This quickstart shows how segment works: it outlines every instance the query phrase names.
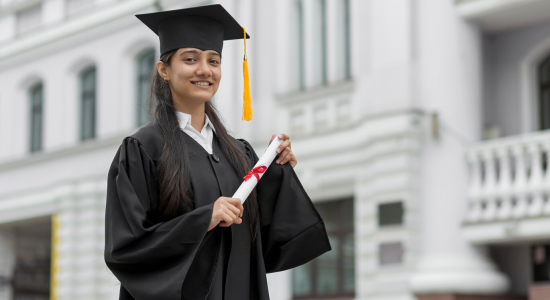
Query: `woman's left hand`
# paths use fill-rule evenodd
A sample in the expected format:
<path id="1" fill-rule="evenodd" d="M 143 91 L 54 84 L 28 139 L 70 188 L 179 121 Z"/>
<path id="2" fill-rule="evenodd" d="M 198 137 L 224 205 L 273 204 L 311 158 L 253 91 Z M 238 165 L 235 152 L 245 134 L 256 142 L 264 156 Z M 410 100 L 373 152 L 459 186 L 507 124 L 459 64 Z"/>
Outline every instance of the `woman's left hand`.
<path id="1" fill-rule="evenodd" d="M 281 134 L 277 137 L 284 140 L 281 144 L 276 151 L 277 151 L 279 157 L 276 161 L 276 163 L 281 164 L 281 165 L 287 163 L 288 161 L 293 168 L 297 165 L 297 160 L 291 149 L 291 143 L 289 139 L 289 136 L 285 134 Z M 272 142 L 276 135 L 277 134 L 273 134 L 270 140 L 268 146 Z"/>

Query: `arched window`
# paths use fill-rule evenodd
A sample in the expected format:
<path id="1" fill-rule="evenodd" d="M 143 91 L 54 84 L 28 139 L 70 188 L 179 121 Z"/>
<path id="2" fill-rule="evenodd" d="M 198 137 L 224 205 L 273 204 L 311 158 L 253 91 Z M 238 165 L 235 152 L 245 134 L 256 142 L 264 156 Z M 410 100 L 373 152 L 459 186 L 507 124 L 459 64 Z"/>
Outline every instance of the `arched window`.
<path id="1" fill-rule="evenodd" d="M 80 108 L 81 112 L 80 135 L 80 139 L 83 140 L 91 139 L 95 138 L 96 116 L 96 70 L 95 66 L 84 69 L 80 74 Z"/>
<path id="2" fill-rule="evenodd" d="M 30 115 L 30 135 L 29 133 L 30 141 L 30 152 L 34 152 L 38 151 L 42 149 L 42 138 L 43 116 L 43 87 L 42 83 L 37 83 L 30 88 L 28 93 L 29 99 Z"/>
<path id="3" fill-rule="evenodd" d="M 539 100 L 539 117 L 540 119 L 539 124 L 541 130 L 550 129 L 550 55 L 542 62 L 539 68 L 540 99 Z"/>
<path id="4" fill-rule="evenodd" d="M 150 121 L 150 116 L 148 113 L 147 100 L 149 96 L 150 92 L 151 84 L 151 75 L 155 65 L 155 49 L 150 49 L 143 52 L 138 56 L 136 61 L 137 67 L 137 113 L 136 118 L 138 126 L 142 126 Z"/>

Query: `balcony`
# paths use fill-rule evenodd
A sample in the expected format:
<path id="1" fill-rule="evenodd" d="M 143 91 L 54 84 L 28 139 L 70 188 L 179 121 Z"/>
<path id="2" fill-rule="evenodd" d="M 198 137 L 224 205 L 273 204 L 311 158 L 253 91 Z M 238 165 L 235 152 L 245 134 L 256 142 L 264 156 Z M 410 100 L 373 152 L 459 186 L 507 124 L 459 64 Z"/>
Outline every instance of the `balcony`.
<path id="1" fill-rule="evenodd" d="M 530 25 L 542 22 L 546 20 L 550 19 L 550 1 L 544 0 L 456 0 L 455 3 L 459 14 L 466 19 L 478 24 L 483 31 L 490 32 L 497 32 Z"/>
<path id="2" fill-rule="evenodd" d="M 482 142 L 469 148 L 466 155 L 470 170 L 470 180 L 468 194 L 468 207 L 463 226 L 463 232 L 466 239 L 473 243 L 510 242 L 527 239 L 550 238 L 550 173 L 548 166 L 550 151 L 550 131 L 542 131 L 518 136 L 509 137 Z"/>

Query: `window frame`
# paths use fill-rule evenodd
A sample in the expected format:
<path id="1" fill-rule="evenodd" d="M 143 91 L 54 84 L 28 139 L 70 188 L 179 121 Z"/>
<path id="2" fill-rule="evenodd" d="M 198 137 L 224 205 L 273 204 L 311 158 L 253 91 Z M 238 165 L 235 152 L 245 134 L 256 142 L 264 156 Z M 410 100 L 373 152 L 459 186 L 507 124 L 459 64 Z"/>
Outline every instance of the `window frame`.
<path id="1" fill-rule="evenodd" d="M 306 47 L 305 42 L 308 34 L 313 33 L 306 27 L 312 24 L 306 24 L 306 13 L 303 2 L 306 0 L 295 0 L 295 7 L 298 20 L 297 23 L 299 27 L 297 31 L 298 37 L 298 41 L 297 50 L 299 58 L 298 67 L 298 76 L 299 82 L 298 91 L 304 92 L 311 88 L 316 88 L 328 86 L 336 82 L 329 78 L 330 66 L 329 47 L 330 35 L 329 37 L 328 23 L 330 19 L 327 0 L 314 0 L 319 7 L 320 14 L 319 16 L 321 24 L 320 35 L 320 54 L 322 63 L 321 68 L 321 82 L 312 86 L 308 86 L 309 76 L 308 78 L 307 70 L 309 67 L 306 61 Z M 343 12 L 342 16 L 337 16 L 343 18 L 343 33 L 339 32 L 338 34 L 343 34 L 344 51 L 343 70 L 343 78 L 340 80 L 348 81 L 352 80 L 351 53 L 351 4 L 349 0 L 343 0 Z"/>
<path id="2" fill-rule="evenodd" d="M 354 219 L 354 200 L 352 196 L 351 198 L 336 199 L 328 202 L 315 203 L 316 206 L 325 204 L 326 203 L 332 203 L 337 205 L 337 210 L 336 215 L 338 220 L 336 228 L 327 228 L 327 234 L 330 236 L 334 236 L 341 241 L 338 245 L 338 249 L 334 249 L 331 251 L 337 251 L 336 257 L 337 279 L 337 293 L 329 295 L 318 295 L 317 291 L 318 266 L 318 258 L 312 260 L 304 265 L 308 269 L 310 276 L 309 286 L 311 293 L 307 295 L 294 295 L 294 273 L 292 273 L 292 285 L 292 299 L 297 300 L 329 299 L 334 300 L 342 300 L 353 299 L 355 296 L 356 283 L 354 282 L 354 292 L 344 292 L 344 240 L 346 236 L 350 234 L 354 235 L 355 229 L 353 220 L 350 224 L 345 224 L 345 218 L 342 217 L 342 212 L 346 201 L 351 201 L 350 205 L 352 206 L 352 219 Z M 354 255 L 353 253 L 354 263 L 354 272 L 355 270 L 355 238 L 354 236 L 353 241 Z M 353 280 L 356 281 L 355 274 Z"/>
<path id="3" fill-rule="evenodd" d="M 32 153 L 37 152 L 42 150 L 43 144 L 43 128 L 44 112 L 43 108 L 44 104 L 44 90 L 42 82 L 38 82 L 30 87 L 28 91 L 29 109 L 29 151 Z M 39 114 L 39 124 L 35 124 L 35 114 Z M 38 102 L 36 101 L 37 93 L 39 93 L 39 98 Z"/>
<path id="4" fill-rule="evenodd" d="M 79 91 L 80 113 L 80 140 L 82 141 L 94 139 L 96 137 L 97 117 L 97 69 L 95 65 L 92 65 L 82 70 L 79 74 Z M 85 81 L 88 76 L 93 76 L 93 88 L 89 90 L 85 90 Z M 89 136 L 85 126 L 87 126 L 86 122 L 85 113 L 91 113 L 90 119 L 91 124 L 89 124 L 91 134 L 90 132 Z M 86 101 L 91 101 L 91 111 L 89 112 L 85 111 L 86 105 Z"/>
<path id="5" fill-rule="evenodd" d="M 550 77 L 547 82 L 542 82 L 542 75 L 544 67 L 548 68 L 550 73 L 550 54 L 546 58 L 541 61 L 538 67 L 537 74 L 539 90 L 538 105 L 538 110 L 539 120 L 538 129 L 541 130 L 550 129 L 550 121 L 546 124 L 545 125 L 545 120 L 550 120 L 550 117 L 550 116 L 546 116 L 543 108 L 544 94 L 546 91 L 550 96 Z M 546 104 L 550 106 L 550 101 Z"/>
<path id="6" fill-rule="evenodd" d="M 136 73 L 136 104 L 135 123 L 137 127 L 142 126 L 146 124 L 151 121 L 151 116 L 148 114 L 146 105 L 149 97 L 149 92 L 146 96 L 142 94 L 142 84 L 148 83 L 148 89 L 150 92 L 152 75 L 155 68 L 155 62 L 156 52 L 154 48 L 147 48 L 139 53 L 136 57 L 135 61 Z M 149 72 L 144 72 L 142 68 L 143 61 L 147 59 L 151 54 L 153 63 Z"/>

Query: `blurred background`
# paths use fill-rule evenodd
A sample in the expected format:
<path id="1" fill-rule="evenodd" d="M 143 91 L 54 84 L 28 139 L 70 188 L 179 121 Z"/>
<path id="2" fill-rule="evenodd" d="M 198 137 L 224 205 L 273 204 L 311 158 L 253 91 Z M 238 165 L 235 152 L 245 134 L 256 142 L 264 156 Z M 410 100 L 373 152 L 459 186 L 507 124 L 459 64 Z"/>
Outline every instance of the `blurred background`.
<path id="1" fill-rule="evenodd" d="M 254 115 L 252 122 L 241 121 L 243 41 L 227 41 L 224 46 L 223 79 L 213 102 L 217 105 L 232 136 L 249 140 L 260 155 L 274 133 L 289 133 L 299 163 L 294 170 L 324 219 L 333 250 L 294 270 L 267 275 L 272 300 L 309 299 L 428 300 L 550 300 L 550 173 L 548 166 L 550 147 L 550 17 L 550 0 L 241 0 L 203 1 L 189 0 L 0 0 L 0 300 L 85 299 L 118 299 L 119 284 L 103 261 L 106 180 L 108 169 L 123 138 L 150 121 L 145 109 L 153 67 L 158 58 L 158 37 L 133 15 L 220 2 L 253 37 L 247 42 Z"/>

